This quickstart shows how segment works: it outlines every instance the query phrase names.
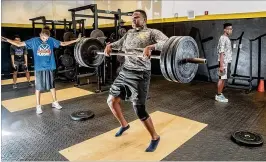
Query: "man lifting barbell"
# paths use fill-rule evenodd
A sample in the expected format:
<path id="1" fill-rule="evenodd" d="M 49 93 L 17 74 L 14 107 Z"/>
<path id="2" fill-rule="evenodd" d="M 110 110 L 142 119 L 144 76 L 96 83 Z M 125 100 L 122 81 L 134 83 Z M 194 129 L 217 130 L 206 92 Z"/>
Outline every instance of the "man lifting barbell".
<path id="1" fill-rule="evenodd" d="M 151 72 L 151 63 L 149 58 L 152 50 L 162 50 L 164 43 L 169 39 L 161 31 L 154 29 L 147 28 L 146 24 L 147 20 L 147 16 L 145 11 L 141 10 L 135 10 L 132 16 L 132 25 L 133 29 L 129 30 L 121 39 L 106 46 L 105 51 L 106 55 L 110 55 L 112 49 L 121 50 L 125 52 L 131 52 L 135 55 L 140 55 L 143 53 L 146 58 L 138 57 L 134 57 L 126 56 L 124 65 L 118 76 L 115 80 L 110 89 L 109 96 L 107 102 L 113 114 L 117 118 L 121 125 L 120 130 L 116 133 L 116 137 L 120 136 L 130 127 L 128 123 L 124 117 L 121 110 L 120 103 L 121 99 L 131 101 L 134 109 L 138 117 L 143 123 L 146 128 L 150 134 L 152 139 L 150 144 L 146 151 L 147 152 L 153 152 L 156 148 L 160 140 L 160 136 L 156 132 L 151 118 L 146 110 L 146 101 L 147 95 L 149 88 Z M 138 49 L 143 48 L 143 51 Z"/>

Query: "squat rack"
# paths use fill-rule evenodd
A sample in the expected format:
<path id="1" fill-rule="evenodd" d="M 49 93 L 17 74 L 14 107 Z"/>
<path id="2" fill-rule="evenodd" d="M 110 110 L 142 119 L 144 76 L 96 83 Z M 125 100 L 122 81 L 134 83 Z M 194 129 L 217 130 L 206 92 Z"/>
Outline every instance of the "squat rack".
<path id="1" fill-rule="evenodd" d="M 231 78 L 233 79 L 232 84 L 228 86 L 230 87 L 247 89 L 247 93 L 249 93 L 252 89 L 253 88 L 252 81 L 255 79 L 257 79 L 257 85 L 259 85 L 259 83 L 260 79 L 264 79 L 261 74 L 261 62 L 262 55 L 261 57 L 262 49 L 262 38 L 266 36 L 266 33 L 259 36 L 253 39 L 249 39 L 249 46 L 250 50 L 249 55 L 249 74 L 248 76 L 237 74 L 237 69 L 239 57 L 240 50 L 241 46 L 241 41 L 244 33 L 243 31 L 241 35 L 239 38 L 235 39 L 230 39 L 233 41 L 239 41 L 238 51 L 237 52 L 236 61 L 234 69 L 234 71 Z M 252 60 L 253 62 L 253 55 L 252 57 L 253 49 L 253 45 L 252 45 L 254 41 L 258 41 L 258 66 L 257 64 L 258 72 L 258 76 L 253 76 L 252 69 L 253 65 Z M 237 84 L 236 85 L 235 80 L 249 81 L 249 85 L 248 86 L 241 84 Z"/>
<path id="2" fill-rule="evenodd" d="M 250 39 L 250 50 L 251 56 L 253 51 L 252 50 L 253 45 L 252 47 L 252 42 L 259 40 L 258 41 L 258 75 L 257 77 L 253 77 L 251 78 L 258 79 L 257 81 L 257 85 L 259 85 L 259 83 L 260 79 L 264 79 L 266 78 L 262 77 L 261 70 L 262 56 L 261 57 L 262 51 L 262 38 L 265 37 L 266 37 L 266 33 L 264 34 L 263 34 L 257 37 L 258 38 Z"/>
<path id="3" fill-rule="evenodd" d="M 41 16 L 37 17 L 29 19 L 31 22 L 32 20 L 33 36 L 36 36 L 36 26 L 34 25 L 39 24 L 40 24 L 44 26 L 47 25 L 52 25 L 53 36 L 56 38 L 56 25 L 63 25 L 64 27 L 65 32 L 68 25 L 69 30 L 70 28 L 71 30 L 72 22 L 73 21 L 67 21 L 66 19 L 62 20 L 48 20 L 44 17 L 46 16 Z M 79 28 L 82 29 L 83 34 L 85 34 L 85 32 L 84 23 L 85 19 L 79 19 L 81 20 L 76 20 L 75 26 L 78 22 L 79 26 Z M 40 20 L 42 21 L 40 22 L 35 22 L 39 20 Z M 73 27 L 76 29 L 76 26 Z"/>
<path id="4" fill-rule="evenodd" d="M 74 8 L 67 10 L 71 12 L 73 28 L 73 32 L 75 36 L 77 35 L 76 26 L 77 21 L 76 18 L 78 17 L 89 18 L 93 18 L 94 20 L 93 27 L 94 31 L 96 29 L 98 29 L 98 19 L 105 19 L 114 20 L 115 30 L 115 35 L 116 41 L 118 38 L 118 31 L 120 27 L 121 17 L 124 16 L 131 16 L 133 12 L 121 12 L 121 9 L 116 10 L 118 11 L 101 10 L 97 8 L 97 4 L 92 4 L 75 8 Z M 97 79 L 97 88 L 96 93 L 102 91 L 101 86 L 101 80 L 104 86 L 105 82 L 105 59 L 102 65 L 97 67 L 96 71 Z M 79 75 L 77 70 L 76 82 L 77 81 L 77 86 L 81 85 L 79 81 L 80 78 L 85 77 L 91 76 L 91 74 L 85 75 L 83 74 Z M 91 15 L 80 14 L 76 14 L 76 12 L 83 11 L 83 10 L 87 10 L 89 9 L 91 10 L 93 14 Z M 114 15 L 114 17 L 108 16 L 101 16 L 97 15 L 100 13 L 109 14 Z M 111 72 L 111 76 L 113 76 L 112 73 L 113 72 L 115 67 L 112 66 L 112 62 L 110 65 Z M 103 73 L 103 76 L 100 75 Z M 111 62 L 113 61 L 111 58 Z"/>

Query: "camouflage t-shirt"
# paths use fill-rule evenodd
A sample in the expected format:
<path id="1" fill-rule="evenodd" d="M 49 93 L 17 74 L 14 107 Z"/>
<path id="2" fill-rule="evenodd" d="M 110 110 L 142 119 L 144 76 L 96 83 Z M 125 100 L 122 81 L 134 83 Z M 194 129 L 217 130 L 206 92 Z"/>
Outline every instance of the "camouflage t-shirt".
<path id="1" fill-rule="evenodd" d="M 112 49 L 114 49 L 125 52 L 126 53 L 134 55 L 143 55 L 143 49 L 149 45 L 155 44 L 155 50 L 157 51 L 161 51 L 165 42 L 168 40 L 168 37 L 162 33 L 162 32 L 156 29 L 151 29 L 149 28 L 145 27 L 142 29 L 138 30 L 134 29 L 130 29 L 121 39 L 115 42 L 111 43 Z M 151 63 L 150 59 L 140 57 L 136 57 L 126 56 L 125 57 L 124 67 L 130 70 L 135 70 L 140 71 L 151 70 Z"/>
<path id="2" fill-rule="evenodd" d="M 223 35 L 222 35 L 219 40 L 218 46 L 217 47 L 218 61 L 220 61 L 220 53 L 224 53 L 224 64 L 226 64 L 231 63 L 232 59 L 232 48 L 230 39 L 227 36 Z"/>

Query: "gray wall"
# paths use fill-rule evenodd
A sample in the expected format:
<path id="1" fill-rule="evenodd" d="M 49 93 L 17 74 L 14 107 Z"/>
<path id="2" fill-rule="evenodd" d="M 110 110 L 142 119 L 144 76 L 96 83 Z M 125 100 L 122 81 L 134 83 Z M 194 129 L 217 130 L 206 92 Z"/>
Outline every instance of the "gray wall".
<path id="1" fill-rule="evenodd" d="M 249 55 L 250 51 L 249 46 L 249 39 L 252 39 L 266 33 L 266 18 L 259 18 L 257 19 L 250 19 L 228 20 L 201 21 L 187 22 L 182 22 L 163 24 L 149 25 L 150 27 L 154 27 L 164 32 L 167 36 L 180 35 L 188 35 L 192 27 L 199 28 L 202 39 L 209 37 L 213 37 L 213 40 L 206 43 L 204 43 L 204 47 L 209 66 L 217 65 L 217 43 L 220 37 L 223 33 L 223 25 L 226 21 L 233 24 L 233 35 L 229 38 L 237 38 L 244 32 L 242 43 L 242 47 L 239 58 L 237 70 L 237 74 L 242 75 L 249 75 Z M 266 80 L 266 36 L 262 40 L 262 45 L 261 76 Z M 256 40 L 253 44 L 253 63 L 252 71 L 254 76 L 258 76 L 258 43 Z M 198 75 L 207 77 L 208 75 L 207 68 L 204 64 L 199 66 Z M 213 81 L 218 81 L 217 69 L 211 69 L 211 74 Z M 233 48 L 233 52 L 232 73 L 233 71 L 236 58 L 237 48 Z M 203 55 L 199 42 L 198 44 L 200 51 L 201 58 Z M 253 85 L 258 84 L 255 79 Z M 197 37 L 195 41 L 200 42 Z"/>

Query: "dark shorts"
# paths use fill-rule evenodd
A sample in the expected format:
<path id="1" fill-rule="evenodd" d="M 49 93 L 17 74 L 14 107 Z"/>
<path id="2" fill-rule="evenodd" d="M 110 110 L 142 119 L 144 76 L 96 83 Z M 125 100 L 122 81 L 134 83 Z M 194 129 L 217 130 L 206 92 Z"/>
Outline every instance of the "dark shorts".
<path id="1" fill-rule="evenodd" d="M 113 83 L 110 89 L 109 94 L 115 97 L 120 97 L 122 100 L 129 101 L 136 105 L 145 105 L 149 88 L 150 81 L 151 71 L 139 71 L 129 70 L 125 68 L 122 68 L 117 77 Z"/>
<path id="2" fill-rule="evenodd" d="M 35 71 L 35 86 L 36 90 L 43 91 L 45 91 L 55 88 L 55 86 L 53 72 L 52 70 L 47 70 L 43 71 Z"/>
<path id="3" fill-rule="evenodd" d="M 224 66 L 225 69 L 223 74 L 218 73 L 219 77 L 219 79 L 225 80 L 230 78 L 231 72 L 231 63 L 225 64 L 225 68 Z M 218 71 L 219 71 L 220 64 L 220 60 L 218 63 L 219 64 Z"/>
<path id="4" fill-rule="evenodd" d="M 23 61 L 16 61 L 14 62 L 15 66 L 14 70 L 15 72 L 22 71 L 28 71 L 28 70 L 27 66 L 23 65 L 26 63 Z"/>

